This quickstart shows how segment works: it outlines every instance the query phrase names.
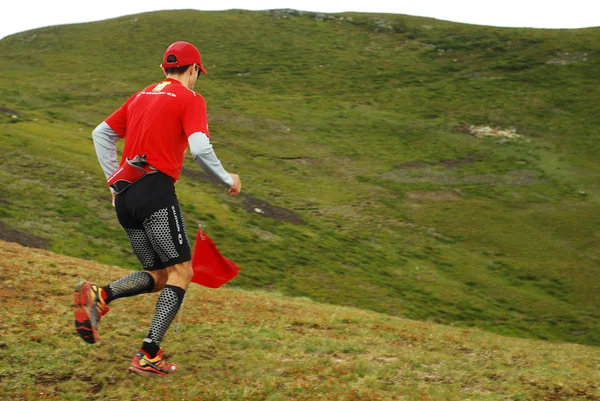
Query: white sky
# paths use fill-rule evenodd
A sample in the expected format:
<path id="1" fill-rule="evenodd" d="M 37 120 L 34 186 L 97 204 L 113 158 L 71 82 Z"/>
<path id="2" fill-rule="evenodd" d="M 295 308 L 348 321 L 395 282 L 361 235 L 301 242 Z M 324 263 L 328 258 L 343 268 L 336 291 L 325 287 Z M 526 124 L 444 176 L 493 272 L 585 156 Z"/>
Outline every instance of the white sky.
<path id="1" fill-rule="evenodd" d="M 23 31 L 47 26 L 103 20 L 131 14 L 168 9 L 224 10 L 229 9 L 259 10 L 287 8 L 328 13 L 351 11 L 403 14 L 474 24 L 513 27 L 555 28 L 579 28 L 600 26 L 600 0 L 360 0 L 215 0 L 208 2 L 200 0 L 178 0 L 170 2 L 163 0 L 98 0 L 92 1 L 76 0 L 29 1 L 11 0 L 2 5 L 2 20 L 0 24 L 0 38 Z"/>

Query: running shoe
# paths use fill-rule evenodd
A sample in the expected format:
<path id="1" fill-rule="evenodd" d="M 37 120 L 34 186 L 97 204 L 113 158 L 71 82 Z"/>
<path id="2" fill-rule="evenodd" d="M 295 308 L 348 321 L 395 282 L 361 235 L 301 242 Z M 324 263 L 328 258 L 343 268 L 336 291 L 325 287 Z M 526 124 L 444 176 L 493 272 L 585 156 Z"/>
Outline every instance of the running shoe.
<path id="1" fill-rule="evenodd" d="M 86 281 L 82 281 L 76 285 L 75 289 L 74 298 L 76 308 L 74 312 L 76 330 L 82 339 L 88 343 L 93 344 L 99 340 L 98 327 L 101 317 L 110 311 L 101 295 L 101 289 L 96 285 Z"/>
<path id="2" fill-rule="evenodd" d="M 163 359 L 163 352 L 161 347 L 155 358 L 150 358 L 142 349 L 135 355 L 129 368 L 129 371 L 142 376 L 165 376 L 176 372 L 178 368 L 176 364 L 168 363 Z"/>

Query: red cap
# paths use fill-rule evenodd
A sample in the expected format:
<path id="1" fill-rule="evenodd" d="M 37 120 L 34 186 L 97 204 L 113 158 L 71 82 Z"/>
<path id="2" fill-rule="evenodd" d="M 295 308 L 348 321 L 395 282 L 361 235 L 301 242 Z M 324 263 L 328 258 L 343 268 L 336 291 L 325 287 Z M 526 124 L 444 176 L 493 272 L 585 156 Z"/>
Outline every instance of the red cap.
<path id="1" fill-rule="evenodd" d="M 195 64 L 199 65 L 201 71 L 205 74 L 207 73 L 202 64 L 200 53 L 196 47 L 188 42 L 179 41 L 172 44 L 166 49 L 161 66 L 163 68 L 168 68 L 177 67 Z M 173 56 L 175 57 L 168 57 Z"/>

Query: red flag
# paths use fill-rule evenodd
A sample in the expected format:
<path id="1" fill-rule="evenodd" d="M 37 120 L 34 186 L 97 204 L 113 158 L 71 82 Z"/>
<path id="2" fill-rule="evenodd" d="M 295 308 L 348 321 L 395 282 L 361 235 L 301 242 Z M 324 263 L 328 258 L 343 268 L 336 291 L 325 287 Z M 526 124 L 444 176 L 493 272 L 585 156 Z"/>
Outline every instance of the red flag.
<path id="1" fill-rule="evenodd" d="M 229 259 L 221 255 L 215 244 L 206 233 L 203 233 L 200 227 L 197 232 L 192 257 L 193 276 L 191 281 L 209 288 L 218 288 L 232 279 L 237 275 L 240 270 L 238 266 Z"/>

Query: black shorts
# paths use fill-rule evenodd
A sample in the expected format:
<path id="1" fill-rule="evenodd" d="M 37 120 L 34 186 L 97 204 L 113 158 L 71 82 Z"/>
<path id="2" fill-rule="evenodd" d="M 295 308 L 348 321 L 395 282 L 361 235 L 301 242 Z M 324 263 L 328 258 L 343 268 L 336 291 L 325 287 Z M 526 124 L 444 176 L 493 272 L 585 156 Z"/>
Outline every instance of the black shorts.
<path id="1" fill-rule="evenodd" d="M 158 270 L 176 264 L 186 262 L 191 260 L 190 244 L 187 236 L 184 222 L 171 177 L 160 172 L 146 176 L 115 197 L 115 206 L 118 220 L 127 233 L 134 252 L 142 264 L 145 270 Z"/>

